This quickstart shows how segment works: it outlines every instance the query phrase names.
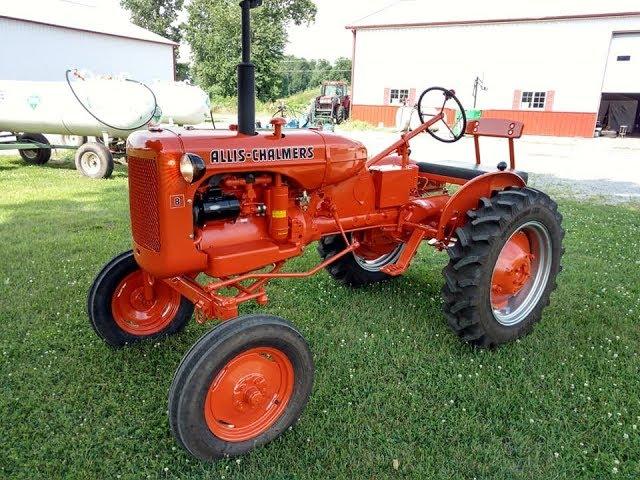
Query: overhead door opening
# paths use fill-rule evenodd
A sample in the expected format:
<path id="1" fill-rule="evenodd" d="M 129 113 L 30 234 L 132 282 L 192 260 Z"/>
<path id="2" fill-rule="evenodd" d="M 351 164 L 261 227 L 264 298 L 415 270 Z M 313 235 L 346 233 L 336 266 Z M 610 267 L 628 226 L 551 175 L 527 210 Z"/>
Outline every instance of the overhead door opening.
<path id="1" fill-rule="evenodd" d="M 612 136 L 620 134 L 640 136 L 640 52 L 640 32 L 622 32 L 613 34 L 611 41 L 602 90 L 602 96 L 598 115 L 597 126 Z"/>
<path id="2" fill-rule="evenodd" d="M 612 132 L 629 136 L 640 136 L 640 93 L 629 93 L 619 94 L 603 93 L 598 114 L 597 127 L 602 128 L 603 132 Z"/>

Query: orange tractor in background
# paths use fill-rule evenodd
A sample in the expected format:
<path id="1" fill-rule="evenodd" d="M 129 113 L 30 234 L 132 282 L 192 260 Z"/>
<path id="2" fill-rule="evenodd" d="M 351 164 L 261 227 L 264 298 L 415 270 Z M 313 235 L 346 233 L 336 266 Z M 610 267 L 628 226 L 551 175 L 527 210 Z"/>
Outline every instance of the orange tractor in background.
<path id="1" fill-rule="evenodd" d="M 541 317 L 561 268 L 563 232 L 557 206 L 547 195 L 526 185 L 527 175 L 514 169 L 513 141 L 522 134 L 522 124 L 506 120 L 481 120 L 467 123 L 462 106 L 452 90 L 436 87 L 425 90 L 417 104 L 422 125 L 371 159 L 362 143 L 320 130 L 284 131 L 282 118 L 273 119 L 273 131 L 255 132 L 254 67 L 250 60 L 250 9 L 260 5 L 260 0 L 242 0 L 243 54 L 239 68 L 239 122 L 228 131 L 152 129 L 130 135 L 127 146 L 133 249 L 112 259 L 98 275 L 89 293 L 88 310 L 93 328 L 108 344 L 116 347 L 180 332 L 196 310 L 198 320 L 225 320 L 203 336 L 186 354 L 176 372 L 169 394 L 169 422 L 176 441 L 197 458 L 209 460 L 244 453 L 277 437 L 298 420 L 313 388 L 314 368 L 310 348 L 295 327 L 281 318 L 262 314 L 238 316 L 238 305 L 249 300 L 268 305 L 267 285 L 271 280 L 304 278 L 325 269 L 337 282 L 360 288 L 405 274 L 423 242 L 449 253 L 450 261 L 444 272 L 444 313 L 450 327 L 465 341 L 482 348 L 495 346 L 524 336 Z M 446 143 L 459 140 L 466 132 L 476 138 L 476 164 L 444 164 L 410 158 L 409 141 L 423 132 Z M 481 167 L 478 138 L 484 135 L 509 139 L 510 161 L 489 169 Z M 317 241 L 320 263 L 306 272 L 283 271 L 285 263 Z M 445 120 L 459 111 L 459 128 Z M 453 194 L 446 185 L 458 185 Z"/>

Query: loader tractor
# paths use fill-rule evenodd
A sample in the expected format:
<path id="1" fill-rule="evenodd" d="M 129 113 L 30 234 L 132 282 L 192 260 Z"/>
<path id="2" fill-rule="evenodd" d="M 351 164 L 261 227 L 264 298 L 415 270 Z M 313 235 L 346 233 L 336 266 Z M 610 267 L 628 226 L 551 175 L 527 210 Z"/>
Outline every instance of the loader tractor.
<path id="1" fill-rule="evenodd" d="M 442 289 L 444 318 L 456 335 L 476 348 L 489 348 L 517 339 L 530 332 L 548 304 L 560 269 L 564 234 L 556 203 L 547 194 L 527 186 L 527 174 L 515 169 L 513 143 L 523 132 L 523 124 L 508 120 L 483 119 L 467 123 L 461 103 L 453 90 L 437 87 L 426 89 L 418 103 L 421 125 L 372 158 L 361 143 L 321 130 L 283 130 L 283 118 L 272 119 L 273 130 L 255 132 L 254 67 L 250 59 L 250 10 L 259 6 L 261 0 L 242 0 L 242 61 L 238 68 L 239 123 L 226 131 L 154 128 L 129 135 L 127 147 L 132 247 L 106 264 L 93 283 L 88 296 L 88 313 L 95 332 L 110 346 L 119 347 L 179 333 L 195 312 L 197 321 L 219 320 L 186 354 L 175 373 L 168 397 L 169 426 L 178 444 L 199 459 L 208 460 L 245 453 L 278 437 L 298 420 L 310 396 L 315 377 L 311 350 L 300 332 L 288 321 L 269 314 L 238 315 L 238 305 L 250 301 L 267 306 L 269 281 L 303 279 L 323 270 L 339 283 L 359 289 L 404 275 L 423 243 L 449 254 Z M 418 135 L 429 135 L 440 142 L 455 142 L 466 133 L 477 141 L 481 136 L 504 137 L 510 146 L 508 160 L 491 167 L 481 165 L 479 148 L 474 162 L 458 164 L 411 158 L 409 144 Z M 317 244 L 319 263 L 309 271 L 284 270 L 287 261 L 301 255 L 309 244 Z M 455 128 L 456 111 L 462 127 Z"/>
<path id="2" fill-rule="evenodd" d="M 348 94 L 348 86 L 346 82 L 340 81 L 326 81 L 322 83 L 320 95 L 316 97 L 311 107 L 310 124 L 333 123 L 340 124 L 349 118 L 351 103 L 350 97 Z"/>

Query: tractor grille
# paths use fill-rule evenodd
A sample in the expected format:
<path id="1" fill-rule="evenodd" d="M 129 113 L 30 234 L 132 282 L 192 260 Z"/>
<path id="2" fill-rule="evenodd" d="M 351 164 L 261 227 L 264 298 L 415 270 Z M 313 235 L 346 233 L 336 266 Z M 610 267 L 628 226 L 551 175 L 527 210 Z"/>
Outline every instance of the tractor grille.
<path id="1" fill-rule="evenodd" d="M 160 232 L 158 202 L 158 173 L 155 159 L 150 159 L 134 157 L 128 157 L 129 182 L 130 212 L 133 238 L 136 243 L 156 252 L 160 252 Z"/>

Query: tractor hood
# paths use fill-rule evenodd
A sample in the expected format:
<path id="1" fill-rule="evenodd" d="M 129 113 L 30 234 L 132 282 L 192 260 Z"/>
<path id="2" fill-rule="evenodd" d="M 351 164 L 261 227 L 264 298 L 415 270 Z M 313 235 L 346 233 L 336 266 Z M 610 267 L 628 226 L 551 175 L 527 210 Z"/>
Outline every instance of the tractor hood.
<path id="1" fill-rule="evenodd" d="M 250 136 L 227 130 L 216 130 L 158 129 L 153 131 L 141 131 L 132 133 L 127 139 L 127 156 L 148 158 L 154 155 L 161 163 L 172 162 L 178 175 L 179 160 L 184 153 L 196 154 L 204 160 L 207 172 L 205 179 L 212 174 L 262 172 L 280 173 L 302 188 L 308 189 L 336 183 L 354 175 L 363 168 L 367 158 L 367 150 L 361 143 L 332 133 L 315 130 L 284 130 L 282 138 L 276 138 L 272 131 L 266 131 Z"/>

